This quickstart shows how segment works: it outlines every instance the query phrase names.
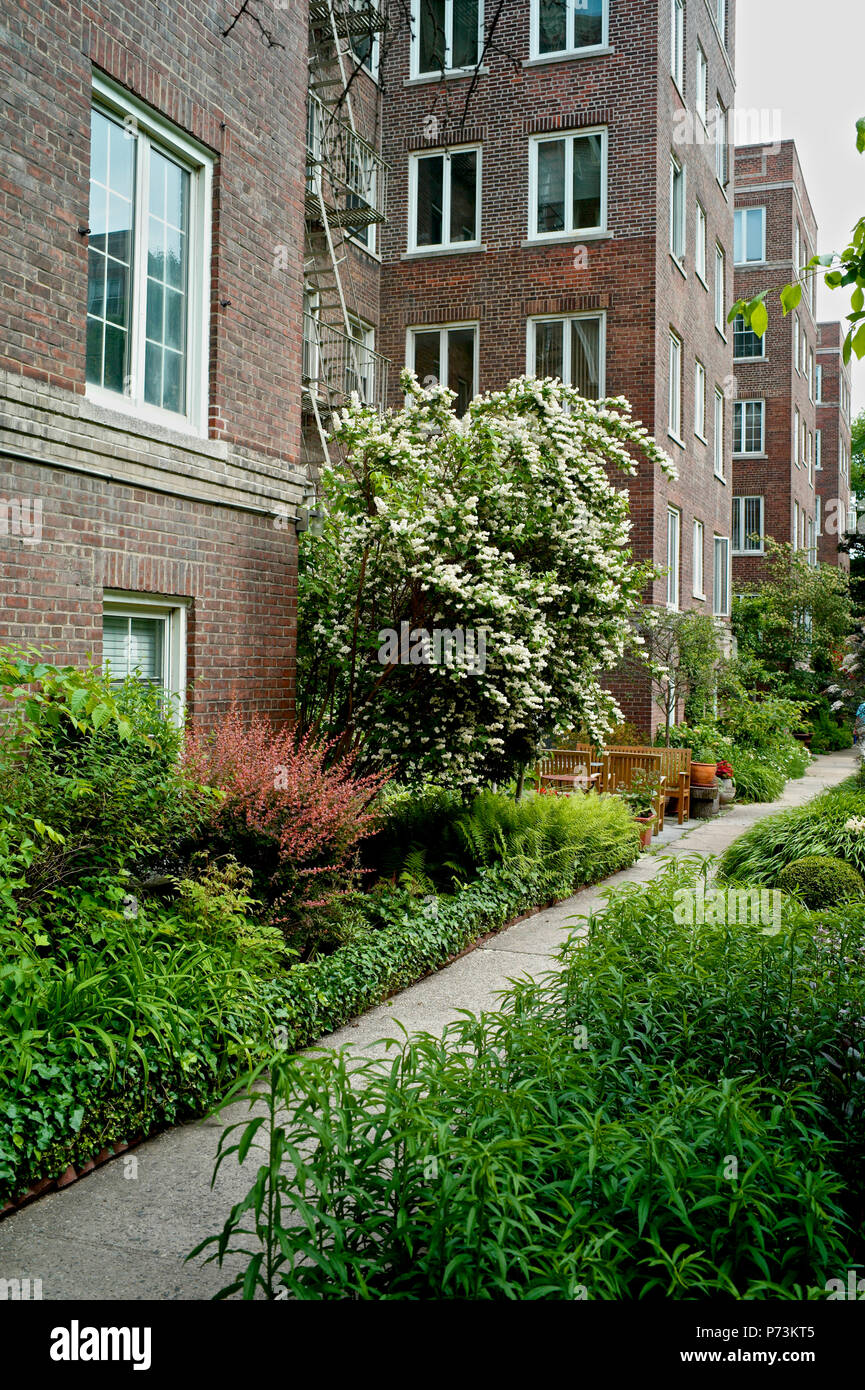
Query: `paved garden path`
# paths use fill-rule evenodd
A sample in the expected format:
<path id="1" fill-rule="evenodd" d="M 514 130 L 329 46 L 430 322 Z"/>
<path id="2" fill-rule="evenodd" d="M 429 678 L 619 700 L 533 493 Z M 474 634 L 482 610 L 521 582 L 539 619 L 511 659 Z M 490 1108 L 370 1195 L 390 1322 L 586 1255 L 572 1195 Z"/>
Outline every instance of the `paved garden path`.
<path id="1" fill-rule="evenodd" d="M 221 1125 L 246 1113 L 245 1107 L 235 1107 L 220 1118 L 186 1124 L 155 1137 L 127 1156 L 107 1164 L 62 1192 L 51 1193 L 0 1222 L 0 1278 L 41 1278 L 44 1299 L 102 1300 L 207 1299 L 227 1281 L 225 1274 L 198 1261 L 184 1266 L 183 1258 L 204 1236 L 219 1230 L 232 1204 L 249 1189 L 251 1175 L 226 1162 L 214 1189 L 209 1188 L 213 1161 Z M 787 807 L 799 805 L 853 773 L 855 762 L 853 751 L 816 758 L 804 779 L 788 783 L 781 800 L 770 805 L 734 807 L 711 822 L 693 822 L 684 831 L 669 822 L 654 854 L 643 856 L 633 867 L 563 903 L 505 931 L 439 973 L 414 986 L 327 1039 L 324 1045 L 371 1048 L 401 1023 L 410 1029 L 437 1033 L 461 1011 L 496 1007 L 497 995 L 514 976 L 546 973 L 573 920 L 603 903 L 602 891 L 621 882 L 645 882 L 663 869 L 667 857 L 685 854 L 717 855 L 754 823 Z"/>

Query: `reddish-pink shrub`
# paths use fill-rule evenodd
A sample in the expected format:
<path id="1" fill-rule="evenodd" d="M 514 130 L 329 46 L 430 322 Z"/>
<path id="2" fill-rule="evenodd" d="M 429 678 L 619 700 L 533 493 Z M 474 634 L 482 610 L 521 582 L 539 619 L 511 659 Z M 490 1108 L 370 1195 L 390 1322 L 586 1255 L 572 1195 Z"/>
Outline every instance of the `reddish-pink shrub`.
<path id="1" fill-rule="evenodd" d="M 357 845 L 376 829 L 376 814 L 371 804 L 387 778 L 382 774 L 353 777 L 351 756 L 326 765 L 333 745 L 315 742 L 309 734 L 299 739 L 291 727 L 274 728 L 259 715 L 246 720 L 234 707 L 213 732 L 202 732 L 193 725 L 187 732 L 183 758 L 186 773 L 202 784 L 219 788 L 226 795 L 212 813 L 209 837 L 253 869 L 257 893 L 266 899 L 270 919 L 290 933 L 311 927 L 313 910 L 318 908 L 322 927 L 335 900 L 357 886 L 361 872 L 357 858 Z"/>

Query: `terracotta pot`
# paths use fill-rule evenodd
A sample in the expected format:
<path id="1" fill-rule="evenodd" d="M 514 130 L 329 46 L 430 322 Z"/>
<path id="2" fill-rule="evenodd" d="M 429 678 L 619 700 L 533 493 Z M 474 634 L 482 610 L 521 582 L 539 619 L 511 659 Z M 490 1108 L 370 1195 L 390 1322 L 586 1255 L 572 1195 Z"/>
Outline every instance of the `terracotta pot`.
<path id="1" fill-rule="evenodd" d="M 715 782 L 717 771 L 717 763 L 707 763 L 691 762 L 690 779 L 692 785 L 703 786 L 710 786 Z"/>
<path id="2" fill-rule="evenodd" d="M 649 817 L 635 817 L 635 823 L 641 827 L 641 844 L 643 848 L 647 849 L 651 847 L 655 819 L 653 815 Z"/>

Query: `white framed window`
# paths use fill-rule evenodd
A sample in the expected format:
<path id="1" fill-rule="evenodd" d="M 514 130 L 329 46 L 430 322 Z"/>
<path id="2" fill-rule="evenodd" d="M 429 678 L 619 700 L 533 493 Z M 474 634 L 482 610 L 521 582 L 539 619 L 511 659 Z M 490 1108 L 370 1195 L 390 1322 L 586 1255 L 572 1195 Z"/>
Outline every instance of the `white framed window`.
<path id="1" fill-rule="evenodd" d="M 706 438 L 706 397 L 707 383 L 705 367 L 698 358 L 695 362 L 694 391 L 694 433 L 705 442 Z"/>
<path id="2" fill-rule="evenodd" d="M 856 499 L 852 497 L 848 500 L 847 523 L 847 529 L 852 533 L 857 533 L 858 529 L 858 517 Z"/>
<path id="3" fill-rule="evenodd" d="M 807 548 L 809 563 L 816 564 L 816 553 L 814 541 L 814 523 L 810 516 L 807 520 L 806 539 Z"/>
<path id="4" fill-rule="evenodd" d="M 718 96 L 716 104 L 714 140 L 715 144 L 715 166 L 717 181 L 725 189 L 728 181 L 728 164 L 729 160 L 728 145 L 728 112 Z"/>
<path id="5" fill-rule="evenodd" d="M 794 341 L 793 345 L 794 351 L 794 365 L 796 372 L 801 374 L 800 348 L 801 340 L 800 336 L 798 314 L 793 318 L 793 335 Z"/>
<path id="6" fill-rule="evenodd" d="M 672 330 L 669 335 L 669 381 L 668 404 L 668 432 L 677 442 L 682 443 L 682 341 Z"/>
<path id="7" fill-rule="evenodd" d="M 411 76 L 416 77 L 429 76 L 444 72 L 472 71 L 479 65 L 484 49 L 484 11 L 483 0 L 412 0 L 411 29 Z"/>
<path id="8" fill-rule="evenodd" d="M 703 521 L 695 519 L 693 526 L 693 556 L 692 569 L 693 573 L 692 588 L 693 597 L 700 599 L 705 599 L 704 583 L 705 571 L 705 530 Z"/>
<path id="9" fill-rule="evenodd" d="M 794 551 L 800 548 L 799 542 L 800 526 L 800 511 L 798 501 L 794 501 L 793 508 L 793 533 L 792 542 Z"/>
<path id="10" fill-rule="evenodd" d="M 702 45 L 698 43 L 697 48 L 695 84 L 695 105 L 696 113 L 705 129 L 707 125 L 708 115 L 708 61 Z"/>
<path id="11" fill-rule="evenodd" d="M 726 0 L 715 0 L 715 18 L 722 42 L 726 47 Z"/>
<path id="12" fill-rule="evenodd" d="M 822 430 L 818 428 L 815 434 L 815 471 L 822 471 Z"/>
<path id="13" fill-rule="evenodd" d="M 714 473 L 717 478 L 725 481 L 725 441 L 724 434 L 725 400 L 723 391 L 716 386 L 714 396 Z"/>
<path id="14" fill-rule="evenodd" d="M 813 448 L 813 435 L 809 430 L 807 433 L 807 464 L 809 484 L 812 486 L 814 485 L 814 471 Z"/>
<path id="15" fill-rule="evenodd" d="M 715 325 L 719 332 L 726 341 L 725 324 L 726 286 L 726 256 L 720 245 L 716 243 L 715 268 Z"/>
<path id="16" fill-rule="evenodd" d="M 766 247 L 766 207 L 739 208 L 735 212 L 734 235 L 734 264 L 739 265 L 761 263 L 765 261 Z"/>
<path id="17" fill-rule="evenodd" d="M 764 550 L 764 498 L 760 496 L 742 496 L 733 498 L 732 529 L 732 550 L 734 554 L 762 554 Z"/>
<path id="18" fill-rule="evenodd" d="M 480 244 L 481 212 L 481 172 L 482 152 L 480 146 L 468 146 L 412 156 L 409 169 L 410 251 L 445 248 Z"/>
<path id="19" fill-rule="evenodd" d="M 680 603 L 680 551 L 681 529 L 681 512 L 676 508 L 668 505 L 667 515 L 667 609 L 678 610 Z"/>
<path id="20" fill-rule="evenodd" d="M 670 0 L 671 14 L 671 73 L 680 93 L 684 94 L 684 0 Z"/>
<path id="21" fill-rule="evenodd" d="M 730 571 L 731 559 L 729 538 L 714 534 L 714 573 L 713 596 L 713 612 L 716 617 L 725 617 L 730 615 Z"/>
<path id="22" fill-rule="evenodd" d="M 802 264 L 802 236 L 800 224 L 797 219 L 794 229 L 794 258 L 796 271 L 800 269 Z"/>
<path id="23" fill-rule="evenodd" d="M 733 453 L 739 455 L 762 455 L 765 451 L 765 401 L 761 399 L 740 400 L 734 403 L 733 424 Z"/>
<path id="24" fill-rule="evenodd" d="M 372 77 L 377 80 L 379 64 L 379 30 L 371 22 L 366 32 L 359 26 L 359 32 L 351 36 L 351 50 L 358 64 L 369 72 Z M 372 12 L 379 13 L 381 0 L 350 0 L 350 8 L 368 14 Z"/>
<path id="25" fill-rule="evenodd" d="M 103 635 L 102 668 L 112 681 L 120 682 L 131 677 L 172 697 L 169 707 L 174 715 L 178 716 L 185 700 L 186 672 L 187 605 L 165 597 L 119 592 L 106 592 L 103 599 Z"/>
<path id="26" fill-rule="evenodd" d="M 815 388 L 815 397 L 817 404 L 822 403 L 823 397 L 823 367 L 820 363 L 816 365 Z"/>
<path id="27" fill-rule="evenodd" d="M 529 318 L 527 325 L 527 373 L 540 377 L 552 377 L 577 388 L 586 399 L 602 399 L 605 393 L 606 316 L 602 314 L 580 314 L 567 316 Z"/>
<path id="28" fill-rule="evenodd" d="M 695 211 L 695 270 L 705 286 L 707 282 L 707 266 L 706 262 L 707 234 L 707 226 L 705 210 L 697 200 Z"/>
<path id="29" fill-rule="evenodd" d="M 556 0 L 531 0 L 531 58 L 543 58 L 588 52 L 608 46 L 609 0 Z"/>
<path id="30" fill-rule="evenodd" d="M 597 128 L 576 133 L 553 137 L 534 137 L 530 143 L 530 202 L 529 237 L 534 239 L 606 230 L 607 212 L 607 167 L 608 133 L 606 128 Z"/>
<path id="31" fill-rule="evenodd" d="M 734 359 L 745 360 L 765 359 L 765 349 L 766 335 L 759 336 L 746 326 L 744 316 L 738 314 L 734 320 L 733 331 L 733 351 Z"/>
<path id="32" fill-rule="evenodd" d="M 348 346 L 345 362 L 345 379 L 343 383 L 345 394 L 350 395 L 355 391 L 365 404 L 371 404 L 375 401 L 376 379 L 375 328 L 360 320 L 350 319 L 349 324 L 351 332 L 352 344 Z"/>
<path id="33" fill-rule="evenodd" d="M 454 408 L 458 416 L 462 416 L 473 398 L 478 394 L 479 331 L 477 323 L 455 323 L 439 326 L 408 328 L 406 354 L 408 369 L 415 372 L 422 386 L 442 385 L 457 393 Z"/>
<path id="34" fill-rule="evenodd" d="M 815 366 L 813 349 L 809 349 L 808 366 L 809 397 L 813 402 L 815 399 Z"/>
<path id="35" fill-rule="evenodd" d="M 798 467 L 800 465 L 799 446 L 801 425 L 800 423 L 801 419 L 798 407 L 794 409 L 793 434 L 793 457 L 794 465 Z"/>
<path id="36" fill-rule="evenodd" d="M 87 395 L 97 402 L 167 426 L 204 434 L 207 427 L 212 178 L 213 158 L 199 145 L 101 76 L 94 76 L 91 118 L 90 189 L 86 355 Z"/>
<path id="37" fill-rule="evenodd" d="M 819 538 L 823 533 L 822 520 L 822 498 L 818 493 L 815 498 L 815 512 L 816 534 Z"/>
<path id="38" fill-rule="evenodd" d="M 684 168 L 676 158 L 672 155 L 670 167 L 670 252 L 680 262 L 684 261 L 685 249 L 685 240 L 686 174 Z"/>

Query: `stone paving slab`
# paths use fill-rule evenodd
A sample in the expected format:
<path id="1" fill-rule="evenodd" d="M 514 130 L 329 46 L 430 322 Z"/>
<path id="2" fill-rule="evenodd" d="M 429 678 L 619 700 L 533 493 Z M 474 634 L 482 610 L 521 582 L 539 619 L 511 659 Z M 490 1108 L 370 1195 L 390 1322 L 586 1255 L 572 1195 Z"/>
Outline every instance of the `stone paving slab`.
<path id="1" fill-rule="evenodd" d="M 120 1160 L 110 1162 L 63 1191 L 49 1194 L 0 1222 L 0 1278 L 42 1278 L 45 1300 L 208 1300 L 230 1277 L 198 1260 L 184 1267 L 183 1258 L 203 1237 L 219 1230 L 232 1204 L 248 1191 L 251 1175 L 230 1162 L 223 1165 L 213 1190 L 209 1185 L 221 1124 L 244 1118 L 248 1106 L 235 1103 L 218 1118 L 182 1125 L 153 1138 Z M 803 779 L 788 783 L 781 799 L 767 806 L 733 806 L 716 819 L 680 827 L 669 821 L 653 850 L 629 869 L 507 930 L 464 957 L 321 1041 L 320 1047 L 352 1046 L 368 1053 L 378 1051 L 382 1037 L 399 1035 L 400 1027 L 438 1033 L 463 1010 L 475 1012 L 496 1007 L 498 993 L 520 975 L 540 976 L 555 967 L 555 954 L 568 932 L 581 929 L 577 918 L 602 907 L 606 890 L 619 884 L 647 882 L 673 857 L 690 854 L 716 856 L 757 821 L 806 801 L 852 774 L 858 763 L 852 751 L 817 758 Z M 124 1178 L 124 1158 L 136 1158 L 137 1177 Z"/>

